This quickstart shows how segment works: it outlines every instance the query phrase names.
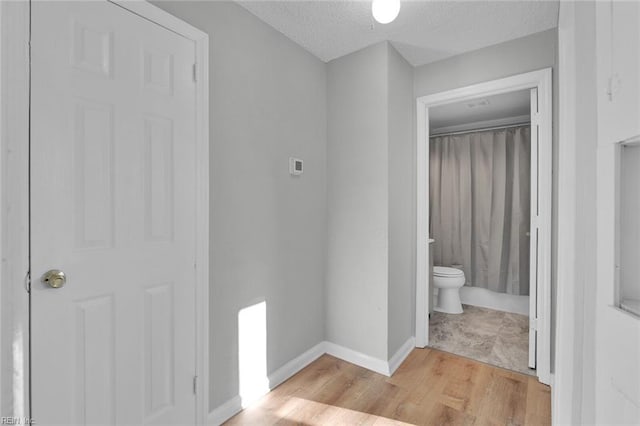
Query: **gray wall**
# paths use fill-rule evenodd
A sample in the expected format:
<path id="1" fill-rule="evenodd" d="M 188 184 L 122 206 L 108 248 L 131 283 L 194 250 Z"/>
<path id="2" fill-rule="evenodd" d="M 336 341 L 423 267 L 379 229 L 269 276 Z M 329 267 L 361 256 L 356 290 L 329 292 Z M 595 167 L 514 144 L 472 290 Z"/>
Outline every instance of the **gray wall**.
<path id="1" fill-rule="evenodd" d="M 386 362 L 413 334 L 415 279 L 415 171 L 413 127 L 413 69 L 389 43 L 383 42 L 330 62 L 328 66 L 328 226 L 327 289 L 327 340 Z"/>
<path id="2" fill-rule="evenodd" d="M 267 366 L 270 373 L 324 339 L 385 361 L 413 334 L 415 261 L 415 152 L 414 97 L 556 65 L 556 33 L 555 29 L 412 69 L 386 41 L 325 64 L 232 2 L 160 2 L 156 5 L 210 34 L 212 185 L 210 405 L 213 409 L 238 394 L 238 311 L 266 299 L 267 307 Z M 297 179 L 288 176 L 288 156 L 304 158 L 305 174 Z"/>
<path id="3" fill-rule="evenodd" d="M 387 290 L 388 268 L 388 175 L 387 68 L 388 44 L 383 42 L 330 62 L 328 66 L 328 146 L 327 150 L 328 238 L 326 289 L 326 336 L 329 341 L 379 359 L 387 360 Z"/>
<path id="4" fill-rule="evenodd" d="M 210 84 L 211 164 L 212 180 L 210 328 L 210 407 L 214 408 L 238 394 L 238 310 L 256 303 L 267 300 L 267 366 L 269 374 L 324 339 L 324 285 L 326 246 L 326 65 L 233 2 L 159 2 L 155 4 L 210 35 Z M 288 175 L 288 156 L 304 158 L 305 173 L 295 178 Z"/>
<path id="5" fill-rule="evenodd" d="M 388 143 L 389 169 L 389 271 L 388 294 L 388 357 L 393 356 L 406 340 L 415 334 L 415 223 L 415 175 L 414 102 L 412 94 L 413 86 L 413 68 L 389 43 L 388 48 L 388 125 L 389 139 Z"/>
<path id="6" fill-rule="evenodd" d="M 558 126 L 557 43 L 557 28 L 463 54 L 440 61 L 415 68 L 414 93 L 416 97 L 432 94 L 473 84 L 497 79 L 549 67 L 553 68 L 553 180 L 552 217 L 552 332 L 551 340 L 552 350 L 551 370 L 554 371 L 555 323 L 557 279 L 557 191 Z"/>
<path id="7" fill-rule="evenodd" d="M 414 92 L 417 97 L 440 92 L 482 82 L 509 76 L 556 65 L 557 36 L 557 29 L 552 29 L 546 31 L 462 54 L 436 62 L 420 66 L 415 68 Z"/>

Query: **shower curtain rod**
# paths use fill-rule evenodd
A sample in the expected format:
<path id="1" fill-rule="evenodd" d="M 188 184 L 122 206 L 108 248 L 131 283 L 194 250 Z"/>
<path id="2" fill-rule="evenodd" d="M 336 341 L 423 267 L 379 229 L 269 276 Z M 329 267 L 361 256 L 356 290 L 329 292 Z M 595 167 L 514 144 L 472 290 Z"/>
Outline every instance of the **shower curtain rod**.
<path id="1" fill-rule="evenodd" d="M 525 121 L 527 122 L 516 123 L 509 125 L 498 126 L 482 128 L 467 130 L 466 131 L 450 132 L 439 133 L 431 134 L 430 137 L 450 136 L 485 131 L 504 129 L 516 127 L 520 127 L 524 125 L 530 125 L 530 121 Z"/>

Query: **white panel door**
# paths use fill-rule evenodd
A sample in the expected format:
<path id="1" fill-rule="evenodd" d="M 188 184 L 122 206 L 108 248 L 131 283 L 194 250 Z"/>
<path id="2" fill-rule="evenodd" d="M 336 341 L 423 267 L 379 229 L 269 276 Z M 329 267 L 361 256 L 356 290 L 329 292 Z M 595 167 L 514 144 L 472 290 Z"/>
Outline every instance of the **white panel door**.
<path id="1" fill-rule="evenodd" d="M 32 3 L 31 185 L 31 311 L 32 415 L 38 424 L 194 424 L 195 420 L 195 398 L 193 387 L 195 365 L 195 87 L 192 71 L 195 55 L 193 42 L 107 1 Z M 63 287 L 53 288 L 40 280 L 51 269 L 63 270 L 68 279 Z"/>
<path id="2" fill-rule="evenodd" d="M 539 197 L 539 127 L 540 117 L 538 103 L 538 88 L 530 89 L 531 156 L 530 154 L 531 161 L 530 168 L 531 172 L 530 181 L 530 225 L 529 238 L 530 247 L 529 312 L 529 345 L 528 368 L 536 368 L 537 344 L 538 294 L 539 254 L 540 256 L 539 237 L 539 218 L 540 214 Z"/>

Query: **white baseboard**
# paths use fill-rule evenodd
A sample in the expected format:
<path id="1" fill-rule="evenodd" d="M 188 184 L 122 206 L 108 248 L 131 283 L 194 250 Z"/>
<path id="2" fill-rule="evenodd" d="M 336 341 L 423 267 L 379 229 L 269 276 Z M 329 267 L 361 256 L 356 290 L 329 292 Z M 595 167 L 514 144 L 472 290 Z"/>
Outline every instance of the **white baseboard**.
<path id="1" fill-rule="evenodd" d="M 325 353 L 325 342 L 321 342 L 294 359 L 284 365 L 268 376 L 269 391 L 273 389 L 297 373 L 312 362 Z M 217 426 L 225 422 L 243 409 L 243 402 L 241 397 L 238 395 L 211 411 L 208 417 L 208 425 L 212 425 Z"/>
<path id="2" fill-rule="evenodd" d="M 393 374 L 415 346 L 415 338 L 411 337 L 404 343 L 388 362 L 379 359 L 327 341 L 323 341 L 292 360 L 268 376 L 270 390 L 287 380 L 325 353 L 335 357 L 386 376 Z M 240 396 L 235 396 L 209 413 L 207 421 L 208 425 L 219 426 L 242 410 L 242 400 Z"/>
<path id="3" fill-rule="evenodd" d="M 478 287 L 465 286 L 460 289 L 460 297 L 463 304 L 487 308 L 501 311 L 514 313 L 529 316 L 529 296 L 521 296 L 495 292 L 490 290 Z M 437 288 L 434 295 L 434 300 L 437 300 Z"/>
<path id="4" fill-rule="evenodd" d="M 294 375 L 321 356 L 326 352 L 325 347 L 325 342 L 321 342 L 297 357 L 287 363 L 268 376 L 269 385 L 270 391 Z"/>
<path id="5" fill-rule="evenodd" d="M 343 360 L 386 376 L 390 376 L 389 371 L 389 364 L 385 361 L 379 359 L 353 350 L 331 342 L 325 342 L 325 349 L 326 353 Z"/>
<path id="6" fill-rule="evenodd" d="M 207 420 L 208 425 L 216 426 L 220 425 L 229 419 L 242 410 L 242 406 L 241 399 L 239 395 L 237 395 L 226 402 L 219 406 L 209 413 Z"/>
<path id="7" fill-rule="evenodd" d="M 388 363 L 388 369 L 391 376 L 402 363 L 415 347 L 415 337 L 410 337 L 398 350 L 391 358 Z"/>

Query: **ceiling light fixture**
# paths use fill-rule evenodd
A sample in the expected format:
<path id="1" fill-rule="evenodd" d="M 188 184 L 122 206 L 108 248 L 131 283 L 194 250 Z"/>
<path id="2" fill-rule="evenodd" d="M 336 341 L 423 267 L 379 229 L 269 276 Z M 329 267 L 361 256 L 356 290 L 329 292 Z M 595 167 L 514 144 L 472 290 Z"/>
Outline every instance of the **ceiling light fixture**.
<path id="1" fill-rule="evenodd" d="M 400 9 L 400 0 L 372 0 L 372 13 L 375 20 L 381 24 L 387 24 L 391 22 L 398 16 Z"/>

